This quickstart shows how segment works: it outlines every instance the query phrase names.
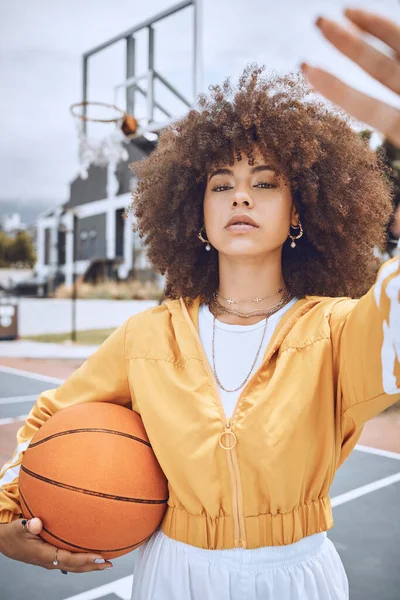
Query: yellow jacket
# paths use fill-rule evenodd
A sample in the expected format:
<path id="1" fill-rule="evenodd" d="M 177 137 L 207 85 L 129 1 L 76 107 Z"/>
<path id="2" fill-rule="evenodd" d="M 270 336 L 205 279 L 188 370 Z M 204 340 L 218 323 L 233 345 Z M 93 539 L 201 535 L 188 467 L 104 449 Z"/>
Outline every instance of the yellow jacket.
<path id="1" fill-rule="evenodd" d="M 112 334 L 94 354 L 59 387 L 41 394 L 17 436 L 18 446 L 13 458 L 3 469 L 0 478 L 0 523 L 19 517 L 18 471 L 23 454 L 36 430 L 55 412 L 72 404 L 95 401 L 112 402 L 131 407 L 141 415 L 154 451 L 169 482 L 169 501 L 162 528 L 169 537 L 203 548 L 214 549 L 292 544 L 305 536 L 330 529 L 333 525 L 329 490 L 337 469 L 349 455 L 360 435 L 364 422 L 400 399 L 400 267 L 397 257 L 383 264 L 372 289 L 359 300 L 310 296 L 300 299 L 283 315 L 266 350 L 262 364 L 243 389 L 232 418 L 226 420 L 216 384 L 198 334 L 198 299 L 189 308 L 181 298 L 132 316 Z"/>

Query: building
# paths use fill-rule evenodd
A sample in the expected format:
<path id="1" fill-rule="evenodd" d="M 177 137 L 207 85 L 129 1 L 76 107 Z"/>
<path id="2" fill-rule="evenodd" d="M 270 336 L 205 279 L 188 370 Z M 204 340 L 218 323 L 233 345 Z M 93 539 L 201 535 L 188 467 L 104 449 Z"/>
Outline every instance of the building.
<path id="1" fill-rule="evenodd" d="M 49 292 L 62 283 L 71 286 L 75 276 L 84 275 L 88 280 L 95 279 L 96 275 L 102 273 L 112 278 L 125 279 L 134 276 L 142 280 L 158 278 L 150 268 L 146 261 L 144 252 L 137 235 L 133 231 L 132 214 L 123 219 L 124 210 L 129 206 L 132 192 L 136 184 L 135 179 L 130 173 L 128 165 L 147 156 L 155 148 L 155 143 L 143 138 L 136 138 L 134 142 L 128 142 L 126 146 L 129 156 L 128 161 L 120 162 L 114 176 L 107 167 L 90 165 L 86 180 L 79 176 L 70 184 L 70 198 L 66 203 L 41 213 L 36 222 L 36 242 L 37 262 L 35 266 L 36 275 L 41 279 L 49 282 Z M 116 187 L 109 185 L 109 177 L 115 178 Z M 114 194 L 110 194 L 110 186 L 117 190 Z"/>

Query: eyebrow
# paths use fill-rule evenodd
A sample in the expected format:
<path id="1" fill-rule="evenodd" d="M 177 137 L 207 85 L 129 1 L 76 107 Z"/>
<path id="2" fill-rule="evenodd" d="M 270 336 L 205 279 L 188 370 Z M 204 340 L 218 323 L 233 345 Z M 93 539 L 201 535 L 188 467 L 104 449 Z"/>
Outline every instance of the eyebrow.
<path id="1" fill-rule="evenodd" d="M 224 168 L 220 168 L 215 170 L 210 174 L 208 181 L 210 181 L 212 177 L 213 177 L 217 175 L 233 175 L 233 171 L 230 169 Z M 275 170 L 272 166 L 266 165 L 260 165 L 253 167 L 251 170 L 251 174 L 258 173 L 256 172 L 266 171 L 266 170 L 275 172 Z"/>

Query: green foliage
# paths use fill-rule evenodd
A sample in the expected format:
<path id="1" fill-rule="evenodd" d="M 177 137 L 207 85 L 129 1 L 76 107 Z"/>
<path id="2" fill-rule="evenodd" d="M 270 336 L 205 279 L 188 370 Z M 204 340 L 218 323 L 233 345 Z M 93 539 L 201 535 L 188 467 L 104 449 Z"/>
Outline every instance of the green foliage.
<path id="1" fill-rule="evenodd" d="M 9 237 L 2 231 L 0 231 L 0 267 L 4 268 L 9 266 L 9 258 L 8 260 L 10 243 L 11 241 Z"/>
<path id="2" fill-rule="evenodd" d="M 4 232 L 0 230 L 0 268 L 7 268 L 17 266 L 27 266 L 31 267 L 35 264 L 36 258 L 31 239 L 28 233 L 24 232 L 18 232 L 15 238 L 9 236 Z"/>
<path id="3" fill-rule="evenodd" d="M 373 132 L 372 130 L 364 129 L 359 132 L 360 138 L 368 142 L 370 141 Z"/>

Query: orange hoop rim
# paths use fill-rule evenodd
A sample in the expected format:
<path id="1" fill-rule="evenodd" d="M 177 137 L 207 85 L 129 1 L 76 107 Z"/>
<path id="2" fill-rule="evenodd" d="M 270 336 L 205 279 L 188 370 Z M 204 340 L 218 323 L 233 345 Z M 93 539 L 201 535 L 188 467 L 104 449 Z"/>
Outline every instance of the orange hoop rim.
<path id="1" fill-rule="evenodd" d="M 116 123 L 124 119 L 128 115 L 125 111 L 115 105 L 107 103 L 94 101 L 82 101 L 84 102 L 75 103 L 70 106 L 70 112 L 73 117 L 80 120 L 89 122 L 112 123 Z M 75 113 L 75 108 L 89 106 L 91 105 L 101 106 L 113 109 L 120 113 L 120 116 L 109 119 L 101 119 L 90 117 L 86 115 L 80 114 Z"/>

